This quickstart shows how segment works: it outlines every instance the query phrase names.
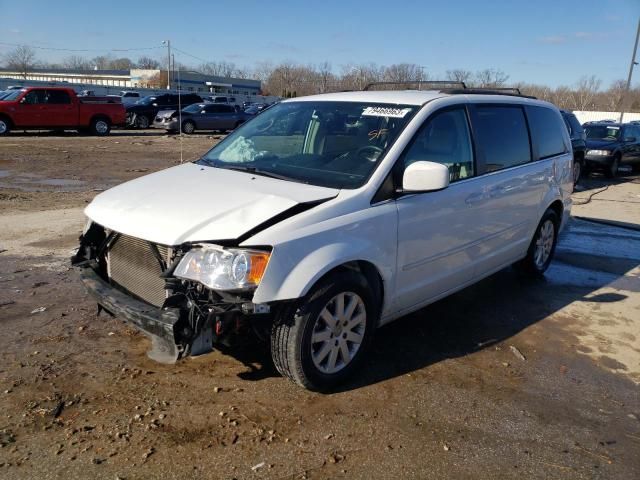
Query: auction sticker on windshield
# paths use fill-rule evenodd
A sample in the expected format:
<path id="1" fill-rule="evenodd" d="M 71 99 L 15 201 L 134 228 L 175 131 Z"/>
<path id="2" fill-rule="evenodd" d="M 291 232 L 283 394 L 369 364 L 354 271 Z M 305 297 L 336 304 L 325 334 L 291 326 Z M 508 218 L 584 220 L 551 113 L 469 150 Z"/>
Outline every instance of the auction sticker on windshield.
<path id="1" fill-rule="evenodd" d="M 397 118 L 402 118 L 412 110 L 409 108 L 404 108 L 404 109 L 389 107 L 366 107 L 363 111 L 362 116 L 390 117 Z"/>

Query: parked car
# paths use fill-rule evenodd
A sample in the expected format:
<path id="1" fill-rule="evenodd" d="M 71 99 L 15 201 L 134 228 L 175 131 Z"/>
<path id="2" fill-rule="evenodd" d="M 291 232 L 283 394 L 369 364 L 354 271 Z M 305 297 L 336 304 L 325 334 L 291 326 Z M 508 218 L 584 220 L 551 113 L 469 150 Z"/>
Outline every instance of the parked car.
<path id="1" fill-rule="evenodd" d="M 213 95 L 215 96 L 209 96 L 205 97 L 205 100 L 212 103 L 217 103 L 235 105 L 237 104 L 237 101 L 235 97 L 229 96 L 217 96 Z"/>
<path id="2" fill-rule="evenodd" d="M 179 94 L 164 94 L 144 97 L 134 104 L 126 106 L 127 120 L 127 125 L 139 128 L 149 128 L 160 110 L 177 110 L 180 106 L 184 107 L 196 103 L 203 103 L 202 98 L 195 94 L 181 94 L 179 99 Z"/>
<path id="3" fill-rule="evenodd" d="M 180 127 L 180 119 L 182 122 L 182 132 L 189 134 L 193 133 L 197 130 L 217 130 L 223 132 L 234 129 L 246 121 L 250 116 L 242 112 L 238 112 L 233 106 L 224 104 L 200 103 L 202 104 L 193 104 L 185 108 L 180 112 L 173 110 L 160 111 L 154 120 L 153 127 L 165 129 L 170 132 L 178 131 Z"/>
<path id="4" fill-rule="evenodd" d="M 584 162 L 586 151 L 586 134 L 583 128 L 580 124 L 576 116 L 571 112 L 563 110 L 560 110 L 569 133 L 572 145 L 573 157 L 574 155 L 573 172 L 574 186 L 577 185 L 583 173 L 584 167 Z"/>
<path id="5" fill-rule="evenodd" d="M 306 388 L 328 390 L 355 373 L 371 343 L 375 329 L 465 287 L 512 264 L 533 275 L 542 275 L 552 260 L 558 235 L 570 216 L 573 160 L 569 135 L 557 107 L 545 102 L 510 94 L 491 95 L 462 89 L 445 91 L 384 91 L 344 92 L 285 100 L 246 122 L 196 161 L 144 176 L 99 194 L 84 211 L 89 219 L 74 260 L 84 284 L 102 307 L 141 329 L 153 339 L 150 357 L 166 362 L 209 351 L 213 345 L 247 335 L 270 338 L 273 361 L 281 374 Z"/>
<path id="6" fill-rule="evenodd" d="M 13 129 L 25 130 L 32 129 L 73 129 L 90 132 L 95 135 L 108 135 L 112 127 L 125 124 L 125 109 L 121 103 L 107 97 L 79 97 L 73 89 L 60 87 L 30 87 L 19 90 L 14 90 L 0 102 L 0 135 L 6 135 Z"/>
<path id="7" fill-rule="evenodd" d="M 128 105 L 134 104 L 143 97 L 141 95 L 139 92 L 131 91 L 121 91 L 119 94 L 123 104 Z"/>
<path id="8" fill-rule="evenodd" d="M 250 115 L 255 115 L 263 111 L 270 106 L 270 104 L 264 103 L 255 103 L 250 106 L 244 110 L 244 112 Z"/>
<path id="9" fill-rule="evenodd" d="M 90 90 L 86 89 L 85 90 L 81 90 L 78 94 L 79 97 L 91 96 L 95 96 L 96 95 L 94 90 Z"/>
<path id="10" fill-rule="evenodd" d="M 602 170 L 608 178 L 612 178 L 616 176 L 621 165 L 629 165 L 633 168 L 637 168 L 640 163 L 640 125 L 601 122 L 588 124 L 585 128 L 586 136 L 586 147 L 585 166 L 587 171 L 596 170 Z"/>
<path id="11" fill-rule="evenodd" d="M 1 100 L 5 97 L 9 95 L 12 92 L 10 91 L 0 91 L 0 100 Z"/>

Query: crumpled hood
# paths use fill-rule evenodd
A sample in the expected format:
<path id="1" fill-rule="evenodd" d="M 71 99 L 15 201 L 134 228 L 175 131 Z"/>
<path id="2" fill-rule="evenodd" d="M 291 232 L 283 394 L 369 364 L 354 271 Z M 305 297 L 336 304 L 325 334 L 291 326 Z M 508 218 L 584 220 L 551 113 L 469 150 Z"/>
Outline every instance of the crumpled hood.
<path id="1" fill-rule="evenodd" d="M 619 142 L 609 140 L 588 139 L 586 142 L 587 149 L 598 149 L 613 150 L 617 148 L 619 144 Z"/>
<path id="2" fill-rule="evenodd" d="M 280 180 L 257 175 L 188 163 L 174 167 L 130 181 L 99 194 L 85 210 L 85 214 L 96 223 L 118 232 L 164 245 L 176 245 L 186 242 L 226 240 L 235 239 L 264 222 L 292 207 L 302 203 L 319 201 L 335 197 L 339 190 Z"/>

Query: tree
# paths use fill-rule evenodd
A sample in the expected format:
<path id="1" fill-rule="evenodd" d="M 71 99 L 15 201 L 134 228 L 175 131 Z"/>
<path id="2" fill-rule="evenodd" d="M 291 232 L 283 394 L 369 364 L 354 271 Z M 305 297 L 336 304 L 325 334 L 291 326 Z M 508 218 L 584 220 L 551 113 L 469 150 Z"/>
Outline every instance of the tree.
<path id="1" fill-rule="evenodd" d="M 108 69 L 119 70 L 127 70 L 131 69 L 134 65 L 131 59 L 125 57 L 117 58 L 110 61 L 108 65 Z"/>
<path id="2" fill-rule="evenodd" d="M 572 93 L 572 108 L 575 110 L 592 110 L 594 106 L 594 100 L 599 90 L 602 81 L 594 75 L 590 76 L 585 76 L 581 77 Z"/>
<path id="3" fill-rule="evenodd" d="M 161 63 L 154 59 L 147 56 L 141 56 L 138 60 L 136 64 L 137 68 L 142 69 L 147 69 L 154 70 L 159 69 Z"/>
<path id="4" fill-rule="evenodd" d="M 110 63 L 113 59 L 113 57 L 109 55 L 100 55 L 93 58 L 90 62 L 91 68 L 95 68 L 99 70 L 104 70 L 110 68 Z"/>
<path id="5" fill-rule="evenodd" d="M 90 62 L 86 58 L 76 55 L 71 56 L 67 57 L 63 60 L 62 64 L 63 68 L 78 70 L 90 70 L 91 66 Z"/>
<path id="6" fill-rule="evenodd" d="M 496 88 L 503 87 L 510 76 L 506 74 L 501 70 L 491 68 L 493 69 L 487 69 L 476 72 L 474 78 L 473 85 L 482 88 Z"/>
<path id="7" fill-rule="evenodd" d="M 471 81 L 473 74 L 471 71 L 462 69 L 454 69 L 452 70 L 447 70 L 446 75 L 446 79 L 456 82 L 464 82 L 466 83 Z"/>
<path id="8" fill-rule="evenodd" d="M 22 76 L 26 79 L 29 71 L 37 65 L 35 52 L 33 48 L 25 45 L 22 45 L 15 48 L 6 54 L 4 55 L 5 63 L 8 68 L 16 70 Z"/>

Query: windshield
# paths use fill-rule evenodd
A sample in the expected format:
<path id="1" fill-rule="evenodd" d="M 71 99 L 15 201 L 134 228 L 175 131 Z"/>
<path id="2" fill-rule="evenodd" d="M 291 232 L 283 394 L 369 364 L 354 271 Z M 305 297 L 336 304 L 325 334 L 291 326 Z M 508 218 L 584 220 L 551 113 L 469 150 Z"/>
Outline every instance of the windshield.
<path id="1" fill-rule="evenodd" d="M 13 90 L 9 92 L 8 91 L 7 95 L 2 98 L 3 101 L 13 101 L 17 99 L 23 92 L 23 90 Z"/>
<path id="2" fill-rule="evenodd" d="M 206 154 L 198 163 L 214 167 L 238 169 L 268 176 L 334 188 L 357 188 L 363 184 L 413 115 L 419 107 L 348 102 L 305 101 L 280 103 L 268 109 L 236 130 Z"/>
<path id="3" fill-rule="evenodd" d="M 156 99 L 158 97 L 152 96 L 145 96 L 136 102 L 136 104 L 145 105 L 149 105 L 153 103 Z"/>
<path id="4" fill-rule="evenodd" d="M 620 138 L 621 130 L 620 126 L 600 125 L 592 125 L 585 127 L 586 137 L 589 139 L 599 139 L 616 140 Z"/>
<path id="5" fill-rule="evenodd" d="M 192 113 L 197 113 L 201 111 L 206 106 L 203 104 L 193 104 L 188 106 L 183 109 L 183 112 Z"/>

